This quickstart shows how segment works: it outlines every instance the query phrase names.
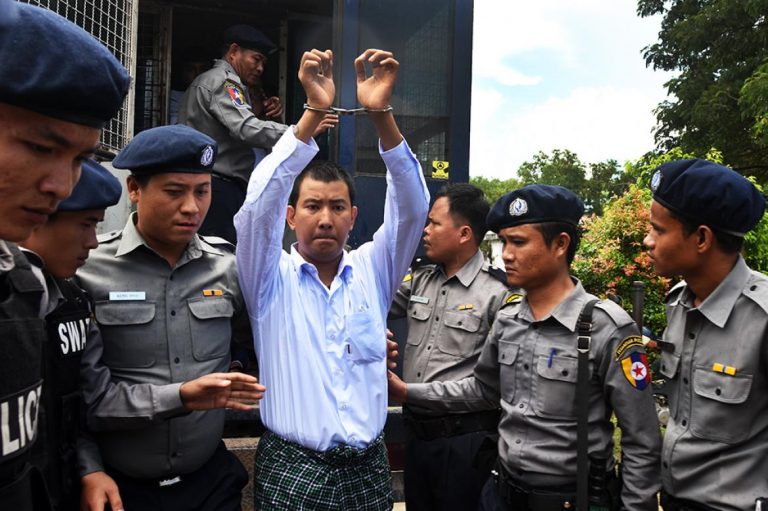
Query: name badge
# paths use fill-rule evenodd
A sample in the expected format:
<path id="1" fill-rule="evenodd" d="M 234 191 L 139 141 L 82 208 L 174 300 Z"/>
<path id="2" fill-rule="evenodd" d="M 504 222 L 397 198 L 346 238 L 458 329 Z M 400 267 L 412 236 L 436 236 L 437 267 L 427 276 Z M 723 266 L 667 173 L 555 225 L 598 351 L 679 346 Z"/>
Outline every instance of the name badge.
<path id="1" fill-rule="evenodd" d="M 127 291 L 122 291 L 118 292 L 109 292 L 109 300 L 112 301 L 144 300 L 146 300 L 146 293 L 142 291 L 137 291 L 133 292 Z"/>
<path id="2" fill-rule="evenodd" d="M 411 301 L 417 303 L 424 304 L 428 304 L 429 302 L 429 298 L 427 297 L 420 296 L 416 295 L 411 295 L 410 300 Z"/>

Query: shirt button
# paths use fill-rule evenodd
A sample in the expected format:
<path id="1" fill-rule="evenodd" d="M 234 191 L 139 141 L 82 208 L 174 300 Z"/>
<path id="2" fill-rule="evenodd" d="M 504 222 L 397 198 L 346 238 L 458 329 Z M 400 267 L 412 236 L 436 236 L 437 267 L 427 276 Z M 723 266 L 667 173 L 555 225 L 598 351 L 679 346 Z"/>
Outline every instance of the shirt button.
<path id="1" fill-rule="evenodd" d="M 180 359 L 179 357 L 175 357 L 174 359 L 174 363 L 178 363 L 176 364 L 180 363 Z"/>
<path id="2" fill-rule="evenodd" d="M 446 291 L 444 290 L 442 290 L 441 294 L 444 295 L 446 295 Z"/>
<path id="3" fill-rule="evenodd" d="M 683 378 L 683 383 L 687 385 L 689 382 L 688 378 L 686 377 Z"/>
<path id="4" fill-rule="evenodd" d="M 174 310 L 171 311 L 171 316 L 175 316 L 176 315 L 176 311 Z"/>
<path id="5" fill-rule="evenodd" d="M 662 464 L 665 469 L 668 468 L 668 464 L 665 460 Z"/>
<path id="6" fill-rule="evenodd" d="M 695 337 L 695 333 L 691 332 L 689 332 L 688 336 L 690 339 L 694 339 Z"/>
<path id="7" fill-rule="evenodd" d="M 336 338 L 335 334 L 331 334 L 330 337 L 330 339 L 334 340 Z"/>
<path id="8" fill-rule="evenodd" d="M 518 439 L 514 442 L 517 444 L 521 444 L 521 439 Z"/>
<path id="9" fill-rule="evenodd" d="M 539 324 L 538 323 L 534 323 L 533 325 L 532 323 L 532 327 L 533 329 L 537 329 L 539 328 Z"/>
<path id="10" fill-rule="evenodd" d="M 349 438 L 350 442 L 355 442 L 357 439 L 355 435 L 351 435 Z"/>
<path id="11" fill-rule="evenodd" d="M 431 350 L 431 346 L 432 347 L 430 344 L 427 348 L 427 350 Z"/>
<path id="12" fill-rule="evenodd" d="M 347 409 L 347 405 L 346 403 L 342 403 L 340 406 L 340 410 L 345 410 Z"/>
<path id="13" fill-rule="evenodd" d="M 528 365 L 527 363 L 523 365 L 523 368 L 526 370 L 530 369 L 529 368 L 529 363 Z"/>
<path id="14" fill-rule="evenodd" d="M 684 418 L 681 422 L 682 426 L 685 426 L 683 427 L 687 426 L 687 422 Z"/>
<path id="15" fill-rule="evenodd" d="M 519 408 L 522 408 L 520 409 L 524 408 L 524 404 L 522 403 L 520 403 L 519 406 Z"/>
<path id="16" fill-rule="evenodd" d="M 435 319 L 435 321 L 439 321 L 440 317 L 439 319 L 439 316 L 436 316 Z"/>
<path id="17" fill-rule="evenodd" d="M 172 273 L 169 277 L 169 280 L 173 280 L 174 278 L 173 274 Z"/>
<path id="18" fill-rule="evenodd" d="M 417 377 L 420 377 L 421 375 L 421 373 L 419 372 L 417 372 Z"/>

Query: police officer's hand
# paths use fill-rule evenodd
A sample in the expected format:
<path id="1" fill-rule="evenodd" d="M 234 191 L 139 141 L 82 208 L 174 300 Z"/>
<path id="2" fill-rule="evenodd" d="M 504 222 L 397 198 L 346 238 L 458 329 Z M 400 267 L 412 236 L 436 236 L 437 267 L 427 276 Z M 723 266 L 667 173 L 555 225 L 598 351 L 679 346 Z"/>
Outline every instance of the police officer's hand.
<path id="1" fill-rule="evenodd" d="M 80 509 L 82 511 L 103 511 L 107 502 L 113 511 L 123 511 L 123 506 L 117 485 L 113 479 L 103 471 L 98 471 L 86 475 L 81 478 L 81 483 L 82 487 Z"/>
<path id="2" fill-rule="evenodd" d="M 281 102 L 279 97 L 275 96 L 267 98 L 263 101 L 263 106 L 264 110 L 263 112 L 265 117 L 272 120 L 280 120 L 284 112 L 284 107 Z"/>
<path id="3" fill-rule="evenodd" d="M 308 105 L 315 108 L 324 109 L 328 109 L 333 103 L 335 95 L 335 86 L 333 80 L 333 54 L 331 50 L 319 51 L 321 50 L 313 49 L 303 54 L 299 68 L 298 77 L 306 93 Z"/>
<path id="4" fill-rule="evenodd" d="M 388 371 L 388 394 L 390 402 L 401 403 L 405 403 L 407 399 L 407 384 L 389 369 Z"/>
<path id="5" fill-rule="evenodd" d="M 261 399 L 266 389 L 263 385 L 258 384 L 257 378 L 244 373 L 232 372 L 228 373 L 214 373 L 183 383 L 180 388 L 181 401 L 188 410 L 208 410 L 220 408 L 228 408 L 246 411 L 253 409 L 254 402 Z"/>
<path id="6" fill-rule="evenodd" d="M 394 59 L 391 52 L 373 49 L 368 49 L 354 61 L 357 78 L 357 94 L 360 105 L 369 109 L 383 109 L 388 107 L 396 79 L 399 66 L 398 61 Z M 367 77 L 365 66 L 366 61 L 372 66 L 372 75 Z"/>
<path id="7" fill-rule="evenodd" d="M 398 344 L 393 339 L 394 335 L 391 330 L 387 329 L 386 333 L 387 341 L 387 366 L 389 370 L 397 368 L 397 358 L 399 354 L 398 349 Z"/>

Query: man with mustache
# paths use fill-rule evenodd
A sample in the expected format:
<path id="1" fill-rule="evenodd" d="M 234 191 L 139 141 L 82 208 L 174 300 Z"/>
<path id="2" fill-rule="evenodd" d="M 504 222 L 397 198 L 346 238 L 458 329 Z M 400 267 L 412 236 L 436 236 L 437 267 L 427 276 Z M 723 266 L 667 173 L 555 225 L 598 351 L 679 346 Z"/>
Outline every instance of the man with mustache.
<path id="1" fill-rule="evenodd" d="M 241 490 L 247 481 L 246 470 L 221 442 L 225 408 L 252 409 L 248 403 L 261 398 L 265 389 L 245 373 L 228 373 L 232 337 L 250 341 L 246 316 L 230 244 L 224 240 L 199 237 L 197 232 L 210 202 L 210 174 L 216 153 L 215 141 L 187 126 L 177 125 L 150 129 L 137 134 L 112 163 L 115 167 L 131 170 L 127 183 L 129 198 L 137 207 L 122 230 L 100 236 L 100 244 L 77 274 L 77 282 L 91 295 L 101 336 L 89 341 L 82 362 L 82 386 L 89 428 L 93 431 L 103 462 L 86 450 L 81 450 L 81 476 L 103 470 L 117 482 L 125 509 L 222 511 L 240 509 Z M 103 502 L 95 501 L 89 509 L 101 509 Z"/>
<path id="2" fill-rule="evenodd" d="M 491 325 L 505 299 L 515 299 L 514 295 L 508 295 L 505 273 L 487 262 L 478 248 L 487 230 L 486 217 L 490 208 L 481 190 L 469 184 L 451 184 L 439 191 L 429 213 L 423 239 L 428 263 L 414 265 L 400 286 L 389 313 L 391 318 L 408 316 L 408 336 L 405 344 L 403 378 L 407 383 L 458 380 L 471 376 Z M 473 467 L 475 457 L 487 436 L 497 430 L 499 415 L 498 404 L 473 412 L 436 412 L 415 406 L 404 406 L 403 415 L 409 435 L 406 445 L 405 486 L 406 504 L 409 510 L 461 510 L 476 509 L 480 492 L 490 473 Z"/>
<path id="3" fill-rule="evenodd" d="M 671 289 L 666 298 L 667 327 L 662 340 L 661 372 L 667 379 L 670 415 L 664 438 L 661 460 L 662 492 L 661 502 L 665 511 L 702 510 L 730 511 L 767 508 L 768 497 L 768 277 L 748 268 L 741 254 L 745 235 L 764 217 L 765 198 L 747 179 L 729 168 L 705 160 L 691 159 L 670 162 L 659 167 L 652 179 L 653 200 L 650 213 L 650 229 L 644 241 L 657 273 L 665 277 L 685 279 Z"/>
<path id="4" fill-rule="evenodd" d="M 472 376 L 459 382 L 436 382 L 405 385 L 391 375 L 391 394 L 397 400 L 437 410 L 460 408 L 470 411 L 485 403 L 501 404 L 502 416 L 499 424 L 498 461 L 495 478 L 486 483 L 481 496 L 481 510 L 548 511 L 575 507 L 577 490 L 577 476 L 591 474 L 589 497 L 601 507 L 639 511 L 656 511 L 660 441 L 645 353 L 637 327 L 629 315 L 613 302 L 595 300 L 569 272 L 579 241 L 578 223 L 584 212 L 582 201 L 570 190 L 553 185 L 529 185 L 504 196 L 492 207 L 487 224 L 501 239 L 508 284 L 522 288 L 526 295 L 500 309 Z M 613 451 L 613 412 L 622 431 L 622 477 L 617 481 Z M 586 453 L 585 466 L 578 467 L 578 412 L 585 412 Z M 579 385 L 579 368 L 587 371 Z M 587 360 L 579 360 L 579 353 L 586 353 Z M 577 408 L 579 394 L 585 399 Z"/>
<path id="5" fill-rule="evenodd" d="M 128 90 L 130 77 L 117 59 L 87 32 L 51 11 L 16 2 L 1 2 L 0 7 L 0 178 L 0 375 L 0 429 L 3 433 L 0 449 L 0 502 L 3 508 L 24 511 L 49 509 L 50 503 L 40 473 L 29 464 L 31 449 L 39 437 L 38 414 L 42 392 L 51 381 L 43 381 L 42 352 L 46 339 L 41 304 L 49 303 L 45 288 L 14 243 L 26 239 L 34 228 L 44 224 L 62 200 L 69 196 L 80 175 L 81 163 L 97 150 L 102 126 L 117 113 Z"/>
<path id="6" fill-rule="evenodd" d="M 428 193 L 420 165 L 408 147 L 395 122 L 390 103 L 399 65 L 390 52 L 369 49 L 355 60 L 358 99 L 379 134 L 381 155 L 388 168 L 384 221 L 369 243 L 347 253 L 344 247 L 357 215 L 353 180 L 340 166 L 329 162 L 310 163 L 318 149 L 311 137 L 324 118 L 335 96 L 331 50 L 304 52 L 298 75 L 307 96 L 307 108 L 296 126 L 289 129 L 251 176 L 247 199 L 235 218 L 238 236 L 237 258 L 241 282 L 252 324 L 261 377 L 270 390 L 260 405 L 261 418 L 268 431 L 261 438 L 255 458 L 255 506 L 262 511 L 290 509 L 384 511 L 392 508 L 391 479 L 382 433 L 387 413 L 386 376 L 386 315 L 417 245 L 428 207 Z M 281 250 L 286 216 L 289 227 L 296 232 L 297 242 L 288 253 Z M 372 76 L 366 76 L 366 64 L 372 68 Z"/>

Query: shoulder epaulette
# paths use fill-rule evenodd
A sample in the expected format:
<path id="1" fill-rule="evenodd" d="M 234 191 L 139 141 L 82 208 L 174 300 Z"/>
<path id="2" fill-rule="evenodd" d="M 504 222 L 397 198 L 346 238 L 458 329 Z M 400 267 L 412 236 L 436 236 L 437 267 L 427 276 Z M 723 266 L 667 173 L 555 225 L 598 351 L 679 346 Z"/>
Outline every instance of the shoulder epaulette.
<path id="1" fill-rule="evenodd" d="M 119 238 L 122 234 L 122 230 L 114 230 L 109 232 L 98 235 L 97 239 L 100 244 L 112 241 Z"/>
<path id="2" fill-rule="evenodd" d="M 523 296 L 520 292 L 509 292 L 505 297 L 502 304 L 501 308 L 513 305 L 518 305 L 522 302 Z"/>
<path id="3" fill-rule="evenodd" d="M 411 270 L 414 271 L 422 267 L 423 267 L 435 264 L 426 256 L 418 256 L 414 257 L 411 263 Z"/>
<path id="4" fill-rule="evenodd" d="M 742 293 L 754 302 L 768 314 L 768 278 L 764 275 L 753 271 L 753 274 L 748 281 Z"/>
<path id="5" fill-rule="evenodd" d="M 604 311 L 614 323 L 618 327 L 622 327 L 632 323 L 634 321 L 630 315 L 622 307 L 610 300 L 601 300 L 596 304 L 596 308 Z"/>
<path id="6" fill-rule="evenodd" d="M 215 236 L 206 236 L 200 235 L 201 240 L 202 240 L 208 244 L 217 248 L 226 248 L 230 252 L 235 253 L 235 245 L 223 238 Z"/>
<path id="7" fill-rule="evenodd" d="M 504 284 L 506 286 L 508 286 L 506 272 L 499 268 L 492 266 L 488 266 L 487 272 L 490 276 Z"/>
<path id="8" fill-rule="evenodd" d="M 669 290 L 665 297 L 665 302 L 668 302 L 679 295 L 686 286 L 686 281 L 680 281 L 674 286 Z"/>

